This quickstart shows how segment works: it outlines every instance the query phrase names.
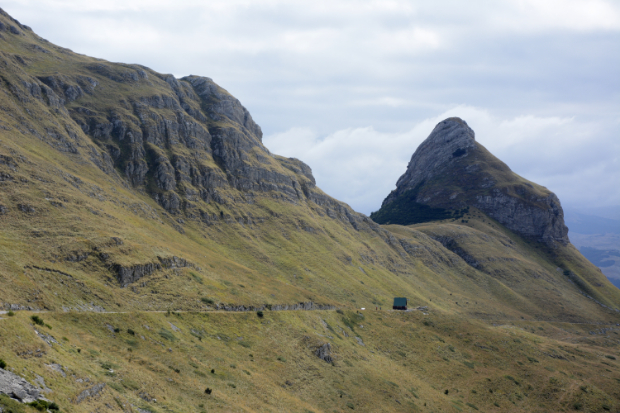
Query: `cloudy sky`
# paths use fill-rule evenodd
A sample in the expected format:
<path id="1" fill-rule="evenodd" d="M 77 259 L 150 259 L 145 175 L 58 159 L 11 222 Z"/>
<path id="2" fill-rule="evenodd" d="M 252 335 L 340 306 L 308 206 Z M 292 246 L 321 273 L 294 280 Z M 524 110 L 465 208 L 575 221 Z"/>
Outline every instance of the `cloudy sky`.
<path id="1" fill-rule="evenodd" d="M 3 0 L 1 7 L 44 38 L 77 52 L 118 62 L 137 63 L 180 77 L 191 74 L 209 76 L 243 102 L 265 133 L 264 142 L 272 152 L 301 159 L 311 166 L 321 189 L 366 214 L 378 209 L 384 197 L 391 191 L 417 146 L 439 121 L 449 116 L 462 116 L 475 131 L 477 140 L 521 175 L 556 192 L 566 209 L 620 205 L 620 2 L 613 0 L 417 0 L 298 0 L 294 2 L 278 0 L 102 0 L 87 2 L 80 0 Z"/>

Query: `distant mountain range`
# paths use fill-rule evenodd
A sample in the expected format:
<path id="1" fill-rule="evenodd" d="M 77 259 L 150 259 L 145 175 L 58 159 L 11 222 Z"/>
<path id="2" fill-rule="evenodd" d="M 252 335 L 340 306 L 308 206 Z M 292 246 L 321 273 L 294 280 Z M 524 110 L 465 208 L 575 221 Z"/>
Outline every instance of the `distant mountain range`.
<path id="1" fill-rule="evenodd" d="M 569 237 L 572 243 L 577 246 L 582 254 L 601 269 L 602 271 L 616 287 L 620 288 L 620 207 L 607 207 L 582 210 L 567 209 L 565 215 L 567 225 L 569 229 Z"/>

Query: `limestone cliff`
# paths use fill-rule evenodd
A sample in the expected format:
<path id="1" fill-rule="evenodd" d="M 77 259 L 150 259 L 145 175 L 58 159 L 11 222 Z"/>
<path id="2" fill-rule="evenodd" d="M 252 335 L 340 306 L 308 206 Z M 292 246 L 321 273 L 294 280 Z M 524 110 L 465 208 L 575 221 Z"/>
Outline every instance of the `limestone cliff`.
<path id="1" fill-rule="evenodd" d="M 525 237 L 543 242 L 551 246 L 556 242 L 565 245 L 569 242 L 561 205 L 556 195 L 548 190 L 519 176 L 476 141 L 474 131 L 461 118 L 448 118 L 437 125 L 429 136 L 418 148 L 413 155 L 405 173 L 397 180 L 397 188 L 389 194 L 383 202 L 381 209 L 370 216 L 378 223 L 410 224 L 419 222 L 458 217 L 460 211 L 471 206 L 479 209 L 511 230 Z"/>
<path id="2" fill-rule="evenodd" d="M 75 156 L 84 164 L 93 164 L 116 182 L 131 190 L 148 194 L 169 213 L 183 219 L 199 220 L 208 224 L 220 219 L 240 219 L 232 212 L 234 205 L 254 203 L 260 193 L 293 204 L 312 201 L 322 206 L 328 215 L 337 216 L 348 223 L 367 219 L 327 196 L 317 188 L 311 169 L 301 161 L 274 155 L 262 143 L 262 132 L 246 108 L 234 97 L 208 77 L 188 76 L 180 79 L 137 65 L 114 63 L 77 54 L 42 39 L 27 26 L 22 25 L 0 9 L 0 15 L 7 23 L 0 26 L 0 99 L 11 104 L 2 107 L 7 123 L 5 127 L 0 119 L 0 127 L 9 130 L 11 124 L 20 133 L 36 137 L 58 151 Z"/>

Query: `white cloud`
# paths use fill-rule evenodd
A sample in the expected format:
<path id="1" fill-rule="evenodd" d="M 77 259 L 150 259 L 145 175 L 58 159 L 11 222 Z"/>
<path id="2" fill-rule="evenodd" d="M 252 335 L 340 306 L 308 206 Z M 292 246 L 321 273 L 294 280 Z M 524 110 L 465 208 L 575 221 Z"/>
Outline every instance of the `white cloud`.
<path id="1" fill-rule="evenodd" d="M 496 23 L 498 27 L 509 28 L 522 31 L 563 29 L 574 31 L 605 30 L 620 30 L 620 9 L 617 3 L 601 0 L 514 0 L 509 2 L 506 15 L 498 15 Z"/>
<path id="2" fill-rule="evenodd" d="M 367 214 L 379 208 L 382 201 L 395 186 L 396 181 L 405 171 L 408 163 L 417 146 L 428 136 L 436 124 L 447 117 L 458 116 L 465 120 L 476 133 L 476 139 L 517 173 L 554 191 L 566 205 L 583 206 L 593 203 L 610 205 L 620 203 L 617 191 L 611 193 L 604 188 L 615 188 L 620 174 L 618 158 L 620 143 L 615 141 L 612 131 L 595 131 L 593 125 L 570 118 L 525 116 L 506 119 L 493 115 L 489 110 L 468 106 L 456 106 L 436 116 L 423 120 L 404 133 L 387 133 L 378 131 L 370 127 L 340 130 L 322 137 L 308 129 L 298 128 L 265 137 L 263 142 L 272 152 L 301 159 L 312 167 L 318 185 L 329 194 L 348 203 L 356 209 Z M 591 144 L 597 137 L 599 144 Z"/>
<path id="3" fill-rule="evenodd" d="M 620 2 L 608 0 L 507 0 L 501 1 L 423 0 L 301 0 L 293 2 L 278 0 L 98 0 L 4 0 L 1 7 L 48 40 L 82 53 L 114 61 L 143 64 L 163 73 L 208 75 L 242 101 L 265 132 L 265 141 L 273 152 L 301 158 L 313 168 L 321 188 L 365 213 L 377 208 L 400 176 L 417 145 L 428 135 L 437 122 L 448 116 L 462 116 L 474 128 L 480 141 L 518 173 L 557 192 L 564 203 L 620 204 L 618 185 L 618 148 L 620 69 Z"/>

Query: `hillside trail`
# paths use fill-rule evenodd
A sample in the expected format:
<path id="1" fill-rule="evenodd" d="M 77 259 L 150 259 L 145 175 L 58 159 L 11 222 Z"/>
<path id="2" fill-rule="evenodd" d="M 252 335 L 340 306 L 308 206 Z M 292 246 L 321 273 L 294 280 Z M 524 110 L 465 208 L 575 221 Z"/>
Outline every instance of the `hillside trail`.
<path id="1" fill-rule="evenodd" d="M 176 311 L 168 310 L 147 310 L 125 311 L 96 311 L 82 310 L 74 312 L 81 313 L 110 314 L 152 313 L 190 313 L 195 314 L 206 313 L 210 314 L 225 313 L 240 313 L 257 312 L 255 311 L 239 311 L 217 310 L 196 311 L 180 310 Z M 556 323 L 574 325 L 586 325 L 609 326 L 620 326 L 619 323 L 582 322 L 574 322 L 535 320 L 528 320 L 527 323 Z M 289 309 L 285 310 L 276 310 L 272 312 L 281 312 L 285 311 L 289 312 L 300 311 L 336 311 L 336 309 L 310 309 L 306 310 L 298 309 Z M 33 313 L 68 313 L 73 311 L 29 310 L 16 310 L 19 311 L 27 311 Z M 498 327 L 510 322 L 521 321 L 524 321 L 519 319 L 508 319 L 500 321 L 502 324 L 495 323 L 494 326 Z M 374 312 L 380 312 L 399 313 L 402 311 L 392 310 L 375 310 Z M 0 311 L 0 315 L 6 315 L 9 311 Z M 368 310 L 363 310 L 366 312 L 373 312 Z M 0 318 L 0 320 L 4 320 L 4 318 Z"/>

